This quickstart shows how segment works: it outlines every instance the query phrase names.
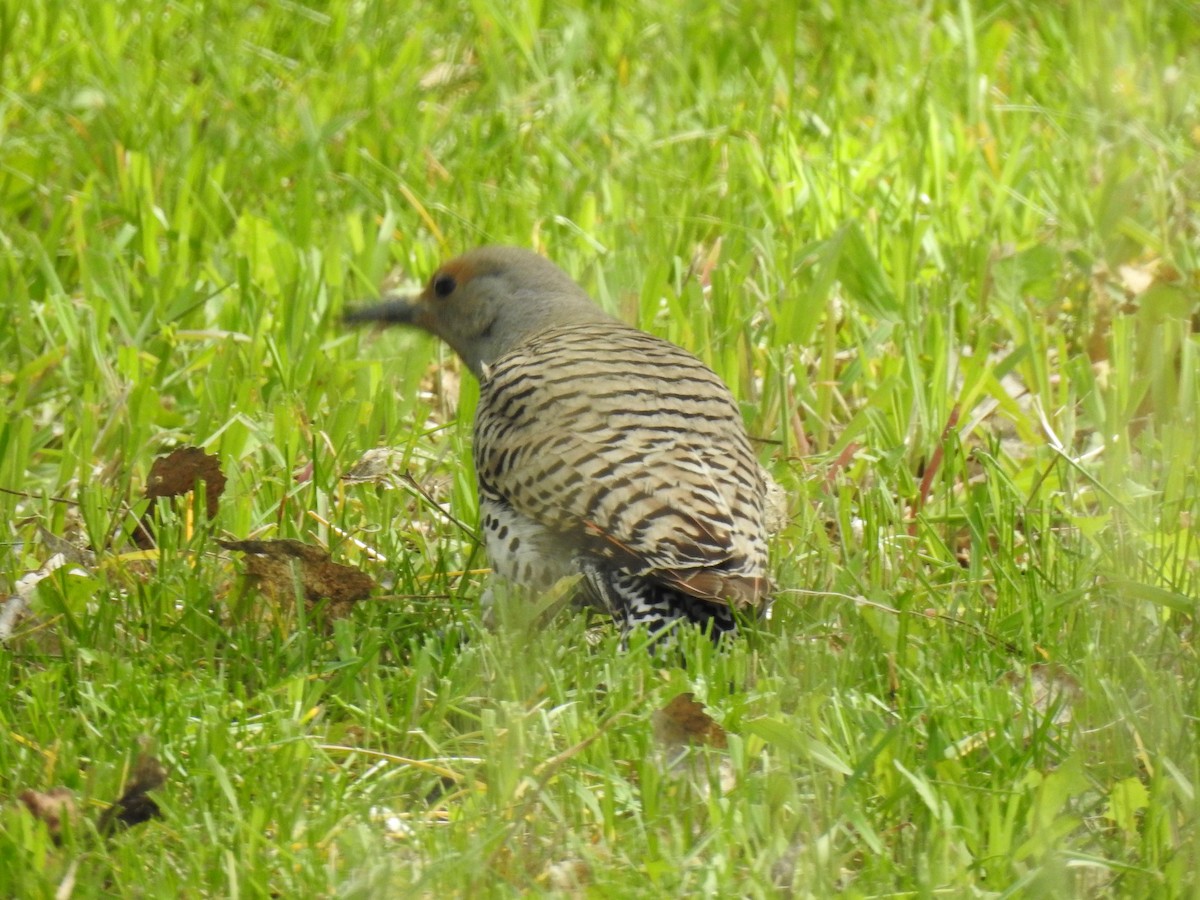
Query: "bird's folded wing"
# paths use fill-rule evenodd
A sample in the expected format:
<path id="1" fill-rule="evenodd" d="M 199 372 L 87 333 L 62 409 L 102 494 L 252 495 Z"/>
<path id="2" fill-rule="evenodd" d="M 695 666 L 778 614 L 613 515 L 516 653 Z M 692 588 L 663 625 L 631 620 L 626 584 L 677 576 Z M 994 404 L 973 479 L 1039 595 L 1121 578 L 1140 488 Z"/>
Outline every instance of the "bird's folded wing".
<path id="1" fill-rule="evenodd" d="M 581 548 L 618 562 L 630 571 L 653 576 L 697 597 L 743 603 L 757 598 L 765 564 L 762 472 L 751 450 L 737 406 L 725 384 L 695 356 L 667 342 L 625 326 L 592 324 L 561 328 L 495 361 L 482 382 L 473 445 L 480 486 L 527 516 L 553 530 L 576 537 Z"/>
<path id="2" fill-rule="evenodd" d="M 645 430 L 613 430 L 605 442 L 585 429 L 543 426 L 508 430 L 502 450 L 476 444 L 476 464 L 482 487 L 502 498 L 516 510 L 556 532 L 572 536 L 580 548 L 610 560 L 631 572 L 653 576 L 699 598 L 738 605 L 755 604 L 766 592 L 766 582 L 760 571 L 762 499 L 756 464 L 735 471 L 728 454 L 716 459 L 713 447 L 697 446 L 683 435 L 674 440 L 648 439 Z"/>

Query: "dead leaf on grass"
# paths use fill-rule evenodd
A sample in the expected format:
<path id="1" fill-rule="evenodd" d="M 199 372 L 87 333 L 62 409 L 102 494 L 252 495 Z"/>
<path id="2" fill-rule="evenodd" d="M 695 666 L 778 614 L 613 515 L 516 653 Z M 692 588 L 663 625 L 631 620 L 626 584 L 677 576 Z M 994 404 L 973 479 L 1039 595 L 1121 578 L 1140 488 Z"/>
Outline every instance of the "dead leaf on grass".
<path id="1" fill-rule="evenodd" d="M 142 749 L 138 755 L 120 797 L 102 813 L 97 822 L 97 832 L 106 836 L 113 834 L 116 830 L 140 824 L 162 815 L 159 806 L 148 794 L 165 784 L 168 773 L 166 766 L 148 750 Z M 30 789 L 23 791 L 18 798 L 31 815 L 45 823 L 49 833 L 56 844 L 61 842 L 64 826 L 77 827 L 81 817 L 80 807 L 72 790 L 59 786 L 43 792 Z M 139 742 L 143 748 L 149 746 L 149 739 L 144 738 Z"/>
<path id="2" fill-rule="evenodd" d="M 199 483 L 203 482 L 205 486 L 206 510 L 209 520 L 215 518 L 226 482 L 217 458 L 196 447 L 180 447 L 168 454 L 157 458 L 150 469 L 145 489 L 145 495 L 151 502 L 133 534 L 134 543 L 144 550 L 155 545 L 154 530 L 156 514 L 155 499 L 182 496 L 196 490 Z"/>
<path id="3" fill-rule="evenodd" d="M 103 812 L 98 822 L 98 829 L 101 834 L 109 835 L 119 828 L 125 828 L 161 817 L 162 813 L 157 803 L 149 796 L 149 792 L 161 787 L 166 781 L 168 771 L 165 765 L 150 753 L 143 751 L 138 756 L 124 790 L 115 803 Z"/>
<path id="4" fill-rule="evenodd" d="M 679 748 L 689 745 L 708 746 L 724 750 L 727 745 L 726 732 L 706 711 L 703 705 L 696 701 L 690 691 L 675 696 L 667 705 L 651 714 L 655 737 L 669 748 Z"/>
<path id="5" fill-rule="evenodd" d="M 329 600 L 328 613 L 331 619 L 347 615 L 352 604 L 367 597 L 376 583 L 358 568 L 333 562 L 327 550 L 295 540 L 281 539 L 268 541 L 218 541 L 219 546 L 245 554 L 245 573 L 267 594 L 277 601 L 285 603 L 295 597 L 299 586 L 306 601 L 311 604 L 324 600 Z"/>
<path id="6" fill-rule="evenodd" d="M 733 789 L 737 781 L 736 773 L 727 753 L 727 734 L 724 728 L 711 717 L 690 691 L 675 696 L 668 704 L 650 715 L 655 737 L 662 747 L 666 774 L 675 778 L 683 778 L 697 784 L 702 794 L 707 795 L 714 783 L 712 779 L 715 772 L 717 789 L 723 794 Z"/>
<path id="7" fill-rule="evenodd" d="M 79 810 L 72 791 L 65 787 L 59 786 L 44 792 L 29 789 L 22 792 L 18 799 L 34 817 L 44 822 L 53 841 L 58 844 L 61 840 L 64 823 L 70 823 L 70 827 L 75 827 L 79 820 Z"/>

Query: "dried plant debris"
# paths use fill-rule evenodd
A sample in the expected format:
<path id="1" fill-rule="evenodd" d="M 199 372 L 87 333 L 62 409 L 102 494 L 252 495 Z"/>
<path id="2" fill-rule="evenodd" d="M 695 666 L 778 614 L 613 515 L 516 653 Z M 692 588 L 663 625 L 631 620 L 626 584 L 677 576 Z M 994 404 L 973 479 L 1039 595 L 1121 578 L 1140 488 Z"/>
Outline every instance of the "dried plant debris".
<path id="1" fill-rule="evenodd" d="M 726 732 L 706 711 L 703 705 L 696 701 L 691 691 L 675 696 L 667 705 L 651 714 L 652 723 L 656 739 L 669 749 L 676 749 L 692 745 L 709 746 L 723 750 L 727 745 Z"/>
<path id="2" fill-rule="evenodd" d="M 789 497 L 785 488 L 777 482 L 773 476 L 764 468 L 760 467 L 760 472 L 765 488 L 765 525 L 768 536 L 776 536 L 786 527 L 790 519 L 788 507 Z"/>
<path id="3" fill-rule="evenodd" d="M 387 807 L 374 806 L 369 809 L 370 820 L 382 827 L 385 837 L 395 840 L 406 840 L 413 837 L 416 833 L 403 814 L 398 813 Z"/>
<path id="4" fill-rule="evenodd" d="M 103 812 L 98 822 L 98 829 L 101 834 L 108 835 L 119 829 L 129 827 L 146 822 L 154 818 L 161 818 L 161 810 L 149 793 L 165 784 L 168 772 L 166 767 L 153 755 L 143 751 L 138 756 L 124 790 L 116 802 Z"/>
<path id="5" fill-rule="evenodd" d="M 66 562 L 88 569 L 94 567 L 96 559 L 94 553 L 86 548 L 78 547 L 69 540 L 52 533 L 43 527 L 39 526 L 38 533 L 46 549 L 50 554 L 62 556 Z"/>
<path id="6" fill-rule="evenodd" d="M 101 814 L 97 822 L 97 831 L 102 835 L 108 836 L 119 830 L 140 824 L 162 816 L 159 806 L 149 794 L 166 783 L 168 770 L 154 755 L 143 750 L 138 756 L 121 796 Z M 80 805 L 71 789 L 59 786 L 46 791 L 26 790 L 17 797 L 28 812 L 46 825 L 48 833 L 56 844 L 61 843 L 65 829 L 77 829 L 81 819 Z"/>
<path id="7" fill-rule="evenodd" d="M 274 600 L 285 603 L 301 593 L 310 605 L 324 599 L 329 601 L 328 613 L 331 619 L 346 615 L 353 603 L 367 597 L 376 584 L 371 578 L 357 568 L 333 562 L 327 550 L 295 540 L 282 539 L 267 541 L 218 541 L 219 546 L 245 554 L 245 574 Z"/>
<path id="8" fill-rule="evenodd" d="M 705 795 L 715 783 L 721 793 L 729 792 L 736 785 L 736 776 L 727 752 L 727 734 L 724 728 L 712 718 L 690 691 L 676 696 L 662 708 L 653 712 L 651 718 L 654 734 L 662 750 L 665 771 L 669 776 L 694 781 Z M 715 773 L 716 781 L 711 780 Z"/>
<path id="9" fill-rule="evenodd" d="M 418 83 L 422 90 L 429 91 L 463 86 L 476 78 L 479 66 L 473 53 L 469 50 L 463 55 L 452 60 L 443 59 L 435 61 L 421 76 Z"/>
<path id="10" fill-rule="evenodd" d="M 155 499 L 182 496 L 195 491 L 201 482 L 205 487 L 206 510 L 209 520 L 214 519 L 219 508 L 219 501 L 226 484 L 226 478 L 221 470 L 216 456 L 208 454 L 196 447 L 180 447 L 168 454 L 157 458 L 151 467 L 144 494 L 151 502 L 133 534 L 134 543 L 144 550 L 155 545 L 154 530 L 156 511 Z"/>
<path id="11" fill-rule="evenodd" d="M 95 562 L 94 554 L 89 551 L 76 547 L 68 541 L 50 533 L 43 528 L 38 529 L 48 552 L 47 560 L 39 569 L 27 573 L 16 582 L 15 592 L 0 603 L 0 644 L 7 642 L 12 636 L 18 624 L 30 607 L 30 600 L 37 585 L 59 569 L 69 565 L 72 573 L 86 575 Z"/>
<path id="12" fill-rule="evenodd" d="M 406 453 L 392 448 L 374 448 L 363 453 L 341 477 L 341 480 L 349 484 L 389 482 L 405 473 Z"/>
<path id="13" fill-rule="evenodd" d="M 43 792 L 30 789 L 22 792 L 18 799 L 33 816 L 44 823 L 52 840 L 57 844 L 61 842 L 64 824 L 72 828 L 77 827 L 80 818 L 79 809 L 72 791 L 65 787 L 59 786 Z"/>
<path id="14" fill-rule="evenodd" d="M 568 857 L 561 860 L 550 862 L 546 865 L 538 881 L 560 896 L 586 896 L 589 887 L 596 882 L 590 866 L 585 860 L 575 857 Z"/>

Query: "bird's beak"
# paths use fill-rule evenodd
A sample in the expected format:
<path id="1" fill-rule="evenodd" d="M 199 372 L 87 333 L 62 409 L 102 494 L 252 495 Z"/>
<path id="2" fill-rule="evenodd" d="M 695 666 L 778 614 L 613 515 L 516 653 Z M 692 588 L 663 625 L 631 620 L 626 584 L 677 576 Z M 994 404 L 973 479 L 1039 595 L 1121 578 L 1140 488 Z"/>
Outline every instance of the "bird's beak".
<path id="1" fill-rule="evenodd" d="M 384 324 L 419 325 L 423 307 L 418 296 L 402 295 L 391 295 L 385 297 L 382 302 L 371 306 L 353 307 L 344 312 L 343 320 L 348 323 L 368 323 L 373 322 Z"/>

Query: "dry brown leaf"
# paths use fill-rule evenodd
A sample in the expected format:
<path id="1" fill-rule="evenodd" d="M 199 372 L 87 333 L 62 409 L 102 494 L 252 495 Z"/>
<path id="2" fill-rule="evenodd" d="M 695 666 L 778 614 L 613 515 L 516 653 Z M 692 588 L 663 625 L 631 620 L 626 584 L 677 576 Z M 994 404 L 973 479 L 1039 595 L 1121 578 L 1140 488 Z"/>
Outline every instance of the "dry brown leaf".
<path id="1" fill-rule="evenodd" d="M 161 811 L 156 803 L 148 794 L 165 783 L 169 771 L 154 755 L 142 751 L 136 760 L 125 788 L 119 799 L 100 816 L 97 829 L 103 834 L 109 834 L 120 827 L 128 827 L 161 817 Z"/>
<path id="2" fill-rule="evenodd" d="M 728 754 L 724 752 L 727 747 L 727 733 L 706 711 L 690 691 L 675 696 L 667 705 L 651 714 L 654 735 L 660 744 L 664 771 L 669 777 L 694 783 L 704 795 L 715 787 L 723 794 L 733 789 L 737 782 L 737 777 Z"/>
<path id="3" fill-rule="evenodd" d="M 44 822 L 52 839 L 57 843 L 61 840 L 61 835 L 64 822 L 69 822 L 73 828 L 79 821 L 79 810 L 72 791 L 64 787 L 56 787 L 44 792 L 32 790 L 25 790 L 18 796 L 21 802 L 34 817 Z"/>
<path id="4" fill-rule="evenodd" d="M 328 552 L 319 547 L 309 545 L 297 540 L 283 539 L 268 541 L 218 541 L 219 546 L 244 553 L 246 575 L 255 581 L 263 591 L 278 601 L 285 602 L 295 597 L 298 584 L 307 602 L 314 603 L 323 599 L 329 600 L 328 613 L 332 619 L 348 614 L 351 604 L 368 596 L 375 584 L 371 578 L 357 568 L 333 562 Z"/>
<path id="5" fill-rule="evenodd" d="M 145 490 L 146 497 L 152 500 L 161 497 L 179 496 L 194 491 L 198 482 L 205 481 L 207 511 L 210 517 L 215 516 L 219 506 L 219 500 L 227 481 L 220 468 L 218 458 L 196 447 L 180 447 L 165 456 L 157 458 L 151 468 Z"/>
<path id="6" fill-rule="evenodd" d="M 677 695 L 661 709 L 653 712 L 651 718 L 656 738 L 669 748 L 682 747 L 690 744 L 725 749 L 727 745 L 726 731 L 705 711 L 704 706 L 695 700 L 691 691 Z"/>
<path id="7" fill-rule="evenodd" d="M 208 454 L 196 447 L 180 447 L 154 461 L 147 479 L 145 495 L 151 502 L 133 535 L 134 544 L 144 549 L 154 546 L 154 529 L 157 498 L 182 496 L 195 490 L 200 482 L 205 483 L 206 511 L 209 519 L 215 518 L 226 483 L 226 478 L 221 470 L 216 456 Z"/>

